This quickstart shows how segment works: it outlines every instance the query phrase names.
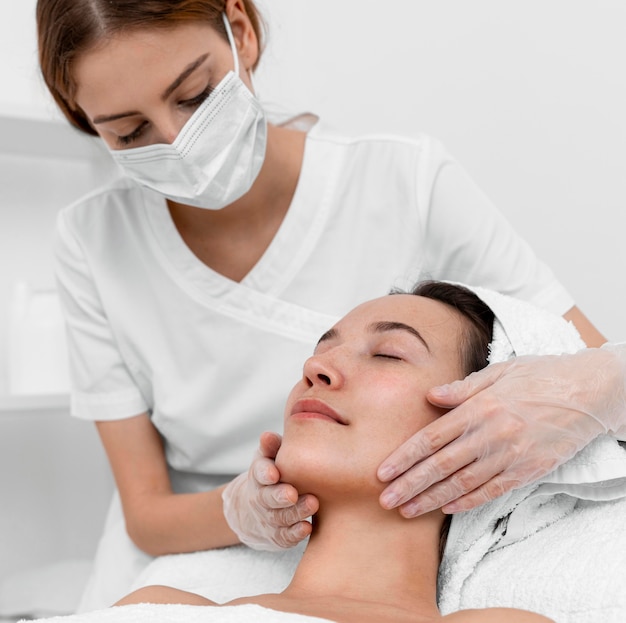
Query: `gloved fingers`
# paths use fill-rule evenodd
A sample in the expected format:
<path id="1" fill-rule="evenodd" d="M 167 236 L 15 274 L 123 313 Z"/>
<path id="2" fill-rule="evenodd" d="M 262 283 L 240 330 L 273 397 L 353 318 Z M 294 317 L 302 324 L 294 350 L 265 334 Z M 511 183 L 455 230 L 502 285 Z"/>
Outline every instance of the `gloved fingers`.
<path id="1" fill-rule="evenodd" d="M 469 510 L 491 501 L 512 490 L 517 489 L 537 480 L 550 471 L 554 465 L 553 459 L 549 458 L 535 465 L 534 461 L 526 460 L 497 474 L 472 491 L 441 507 L 444 513 L 454 513 Z"/>
<path id="2" fill-rule="evenodd" d="M 262 486 L 275 485 L 280 481 L 280 474 L 272 458 L 268 458 L 256 455 L 258 457 L 254 459 L 249 469 L 249 473 L 251 476 L 252 484 L 258 487 Z"/>
<path id="3" fill-rule="evenodd" d="M 311 533 L 311 525 L 306 519 L 319 510 L 319 502 L 314 495 L 299 495 L 297 490 L 290 484 L 280 482 L 280 474 L 274 460 L 282 441 L 281 436 L 273 433 L 264 433 L 261 437 L 256 455 L 248 471 L 238 476 L 222 489 L 223 511 L 227 523 L 243 543 L 255 549 L 274 551 L 295 545 Z"/>
<path id="4" fill-rule="evenodd" d="M 445 479 L 435 483 L 430 487 L 401 506 L 399 511 L 404 517 L 411 518 L 431 511 L 453 502 L 485 487 L 488 483 L 492 483 L 490 491 L 495 490 L 499 483 L 503 485 L 501 489 L 497 489 L 496 496 L 525 483 L 513 475 L 515 470 L 510 470 L 506 481 L 502 476 L 502 470 L 506 468 L 507 462 L 505 457 L 496 454 L 468 464 Z M 478 493 L 476 499 L 481 498 Z M 483 503 L 489 499 L 486 499 L 479 503 Z"/>
<path id="5" fill-rule="evenodd" d="M 499 474 L 467 494 L 462 496 L 448 504 L 442 506 L 442 512 L 449 514 L 470 510 L 481 505 L 493 500 L 509 491 L 520 487 L 526 484 L 514 479 L 506 478 L 503 474 Z"/>
<path id="6" fill-rule="evenodd" d="M 276 433 L 266 432 L 261 435 L 259 446 L 257 450 L 256 455 L 249 469 L 249 473 L 252 478 L 252 484 L 260 486 L 277 484 L 281 478 L 278 470 L 275 465 L 274 460 L 282 441 L 282 437 Z"/>
<path id="7" fill-rule="evenodd" d="M 260 436 L 259 451 L 261 456 L 272 459 L 275 459 L 282 442 L 282 436 L 273 432 L 265 432 Z"/>
<path id="8" fill-rule="evenodd" d="M 272 513 L 272 522 L 275 526 L 284 527 L 292 526 L 308 518 L 319 510 L 319 503 L 316 497 L 310 494 L 306 494 L 299 497 L 296 503 L 284 508 L 275 509 Z"/>
<path id="9" fill-rule="evenodd" d="M 267 485 L 260 488 L 258 492 L 257 503 L 265 509 L 282 509 L 292 507 L 298 502 L 298 493 L 294 486 L 284 483 L 273 485 Z"/>
<path id="10" fill-rule="evenodd" d="M 445 414 L 416 433 L 405 442 L 383 461 L 378 470 L 377 475 L 382 482 L 388 482 L 411 470 L 414 474 L 407 480 L 403 480 L 404 487 L 408 487 L 410 481 L 415 484 L 410 487 L 415 488 L 409 498 L 434 482 L 428 478 L 436 466 L 425 460 L 459 437 L 465 432 L 467 426 L 463 418 L 455 417 L 448 417 L 450 414 Z"/>
<path id="11" fill-rule="evenodd" d="M 400 507 L 400 512 L 404 517 L 411 518 L 439 508 L 448 513 L 465 511 L 490 501 L 510 491 L 536 481 L 567 459 L 562 456 L 537 454 L 532 452 L 532 447 L 515 450 L 501 446 L 499 450 L 495 449 L 489 454 L 479 458 L 474 462 L 456 472 L 446 479 L 437 483 Z"/>
<path id="12" fill-rule="evenodd" d="M 303 518 L 307 518 L 313 515 L 318 512 L 319 508 L 319 500 L 314 495 L 310 494 L 305 494 L 300 496 L 297 505 L 299 509 L 300 516 Z"/>
<path id="13" fill-rule="evenodd" d="M 296 545 L 311 534 L 312 528 L 312 524 L 307 521 L 301 521 L 288 527 L 278 529 L 274 537 L 276 545 L 283 549 L 290 548 Z"/>
<path id="14" fill-rule="evenodd" d="M 570 458 L 583 443 L 574 443 L 570 437 L 563 437 L 563 431 L 552 426 L 545 426 L 536 430 L 526 425 L 520 426 L 519 417 L 510 421 L 503 415 L 493 422 L 493 427 L 465 434 L 416 467 L 414 477 L 418 479 L 417 470 L 423 466 L 430 464 L 427 487 L 415 492 L 413 497 L 402 505 L 401 514 L 406 517 L 413 517 L 444 506 L 450 511 L 452 502 L 465 496 L 465 503 L 458 510 L 464 510 L 493 499 L 512 489 L 521 487 L 542 477 Z M 422 481 L 418 488 L 424 486 Z"/>
<path id="15" fill-rule="evenodd" d="M 401 505 L 421 495 L 432 487 L 476 461 L 478 449 L 477 444 L 473 444 L 470 437 L 469 443 L 464 438 L 462 443 L 458 438 L 454 443 L 449 444 L 431 456 L 417 464 L 393 481 L 381 494 L 380 501 L 383 508 L 390 509 Z M 449 501 L 449 499 L 445 499 L 442 503 Z"/>
<path id="16" fill-rule="evenodd" d="M 448 384 L 432 388 L 427 394 L 427 398 L 432 405 L 448 408 L 453 408 L 494 384 L 500 379 L 509 367 L 513 366 L 515 362 L 511 361 L 491 365 L 479 371 L 470 374 L 464 379 L 458 380 Z"/>

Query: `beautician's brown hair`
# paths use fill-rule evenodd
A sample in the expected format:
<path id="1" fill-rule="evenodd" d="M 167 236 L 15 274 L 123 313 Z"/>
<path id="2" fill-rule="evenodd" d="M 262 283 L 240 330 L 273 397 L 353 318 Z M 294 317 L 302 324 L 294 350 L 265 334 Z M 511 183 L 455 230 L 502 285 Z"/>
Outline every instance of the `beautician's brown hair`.
<path id="1" fill-rule="evenodd" d="M 36 12 L 40 69 L 44 80 L 58 106 L 73 126 L 90 135 L 97 135 L 85 115 L 75 101 L 76 85 L 73 76 L 73 64 L 79 55 L 93 46 L 103 38 L 131 29 L 162 28 L 172 27 L 183 22 L 205 22 L 214 27 L 226 40 L 227 36 L 221 16 L 225 9 L 227 0 L 38 0 Z M 260 53 L 264 36 L 263 20 L 253 0 L 241 0 L 259 42 Z"/>

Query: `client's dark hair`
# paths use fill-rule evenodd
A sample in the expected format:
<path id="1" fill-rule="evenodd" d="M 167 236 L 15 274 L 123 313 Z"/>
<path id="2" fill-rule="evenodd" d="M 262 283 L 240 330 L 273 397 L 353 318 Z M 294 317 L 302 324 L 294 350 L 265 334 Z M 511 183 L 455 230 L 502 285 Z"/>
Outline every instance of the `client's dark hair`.
<path id="1" fill-rule="evenodd" d="M 466 375 L 484 368 L 488 363 L 489 347 L 492 339 L 494 316 L 492 311 L 478 296 L 468 289 L 459 285 L 437 281 L 421 281 L 409 293 L 438 301 L 454 308 L 469 320 L 467 332 L 463 334 L 463 340 L 459 346 L 462 366 Z"/>
<path id="2" fill-rule="evenodd" d="M 438 301 L 452 307 L 469 320 L 467 332 L 463 334 L 462 342 L 459 346 L 462 366 L 466 375 L 484 368 L 488 362 L 489 348 L 493 335 L 494 313 L 478 296 L 468 289 L 459 285 L 437 281 L 421 281 L 409 293 Z M 452 515 L 447 515 L 441 529 L 439 547 L 440 560 L 442 558 L 449 531 Z M 401 291 L 392 291 L 392 295 Z"/>

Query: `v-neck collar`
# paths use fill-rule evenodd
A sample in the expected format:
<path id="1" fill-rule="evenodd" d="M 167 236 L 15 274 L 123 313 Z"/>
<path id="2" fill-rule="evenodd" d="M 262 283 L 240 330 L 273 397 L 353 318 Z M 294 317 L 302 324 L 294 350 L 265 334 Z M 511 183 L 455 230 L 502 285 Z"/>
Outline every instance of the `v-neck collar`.
<path id="1" fill-rule="evenodd" d="M 195 298 L 212 307 L 229 307 L 238 314 L 246 307 L 266 309 L 271 316 L 282 315 L 278 310 L 271 311 L 272 306 L 276 307 L 280 296 L 293 280 L 314 249 L 330 214 L 338 176 L 340 154 L 325 143 L 307 135 L 301 173 L 291 204 L 276 234 L 259 260 L 241 282 L 234 281 L 212 269 L 197 258 L 186 244 L 177 229 L 163 197 L 151 191 L 146 191 L 144 208 L 146 220 L 149 224 L 156 247 L 165 267 L 178 284 Z"/>

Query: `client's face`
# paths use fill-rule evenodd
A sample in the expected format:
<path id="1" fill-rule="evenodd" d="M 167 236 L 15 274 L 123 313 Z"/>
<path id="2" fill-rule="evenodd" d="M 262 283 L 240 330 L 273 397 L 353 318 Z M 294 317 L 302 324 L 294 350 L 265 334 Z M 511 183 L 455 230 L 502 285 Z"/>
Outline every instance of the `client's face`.
<path id="1" fill-rule="evenodd" d="M 344 495 L 351 490 L 369 495 L 380 492 L 382 485 L 375 476 L 379 464 L 406 439 L 440 415 L 442 411 L 432 406 L 424 397 L 430 388 L 463 377 L 460 356 L 461 336 L 467 321 L 451 307 L 433 300 L 413 295 L 393 295 L 370 301 L 354 309 L 321 338 L 312 357 L 305 362 L 302 378 L 293 389 L 287 401 L 283 443 L 276 461 L 283 481 L 292 483 L 302 492 L 313 492 L 322 498 L 334 491 Z"/>

